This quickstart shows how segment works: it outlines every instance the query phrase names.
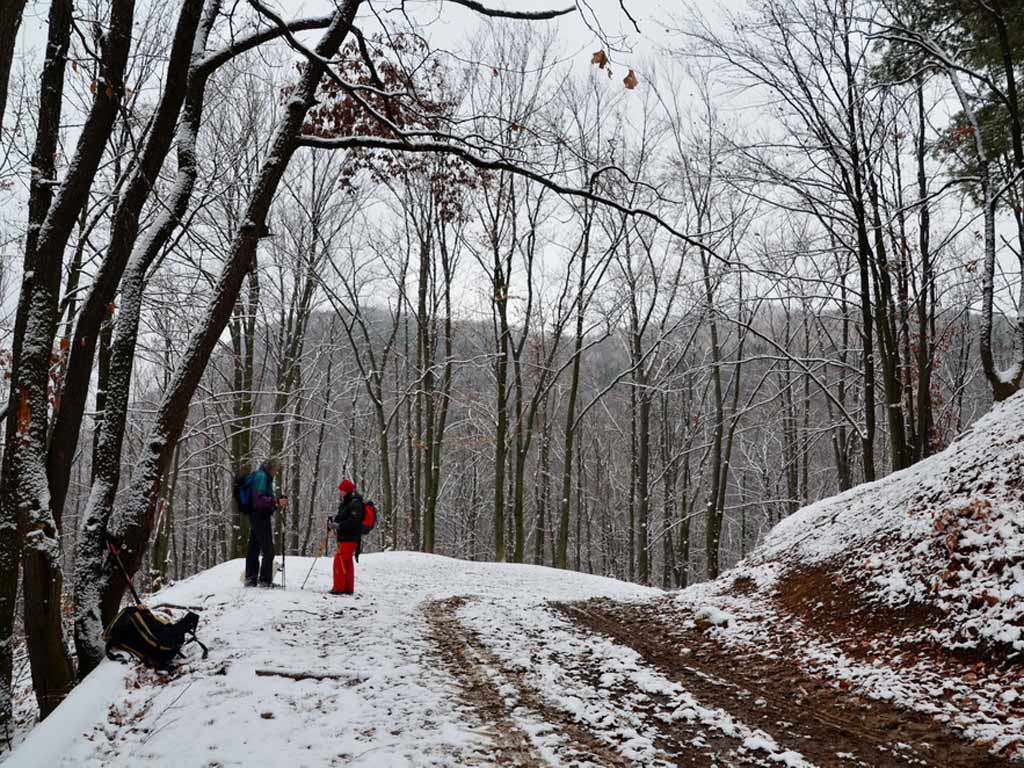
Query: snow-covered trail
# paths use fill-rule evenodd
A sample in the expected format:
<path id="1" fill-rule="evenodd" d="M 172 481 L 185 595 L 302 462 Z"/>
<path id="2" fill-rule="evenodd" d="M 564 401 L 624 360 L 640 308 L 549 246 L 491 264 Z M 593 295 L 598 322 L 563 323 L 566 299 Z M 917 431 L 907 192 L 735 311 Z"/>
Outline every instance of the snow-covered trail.
<path id="1" fill-rule="evenodd" d="M 655 591 L 622 582 L 532 566 L 471 563 L 422 554 L 394 553 L 364 556 L 357 573 L 356 597 L 328 597 L 330 560 L 320 560 L 305 591 L 297 590 L 311 560 L 289 558 L 289 590 L 243 590 L 240 560 L 224 564 L 155 595 L 150 602 L 202 608 L 201 638 L 211 647 L 208 660 L 195 655 L 181 673 L 168 680 L 139 668 L 106 661 L 48 720 L 36 728 L 5 765 L 104 767 L 148 765 L 216 768 L 270 766 L 652 766 L 812 765 L 801 750 L 808 736 L 798 728 L 768 727 L 753 695 L 699 666 L 680 675 L 611 623 L 597 628 L 566 603 L 608 597 L 619 605 L 656 596 Z M 832 751 L 822 765 L 857 765 Z"/>
<path id="2" fill-rule="evenodd" d="M 288 557 L 288 590 L 245 590 L 240 583 L 241 560 L 225 563 L 161 592 L 148 601 L 201 608 L 200 638 L 211 648 L 208 660 L 200 660 L 195 649 L 185 672 L 166 682 L 140 668 L 106 661 L 51 718 L 36 728 L 5 765 L 20 766 L 213 766 L 452 765 L 486 764 L 494 740 L 469 715 L 430 631 L 426 608 L 432 602 L 468 593 L 540 609 L 546 599 L 576 600 L 598 595 L 626 599 L 647 596 L 652 591 L 615 581 L 527 566 L 476 564 L 417 553 L 364 555 L 357 569 L 357 593 L 353 598 L 328 596 L 331 558 L 320 559 L 304 592 L 298 588 L 312 560 Z M 306 675 L 329 676 L 322 679 L 292 679 Z"/>

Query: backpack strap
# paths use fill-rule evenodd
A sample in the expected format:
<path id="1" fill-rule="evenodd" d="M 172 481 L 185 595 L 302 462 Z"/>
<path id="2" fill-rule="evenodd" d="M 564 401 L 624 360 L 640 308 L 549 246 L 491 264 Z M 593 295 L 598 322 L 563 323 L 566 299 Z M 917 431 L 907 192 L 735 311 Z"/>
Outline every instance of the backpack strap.
<path id="1" fill-rule="evenodd" d="M 106 657 L 111 660 L 126 663 L 130 660 L 127 656 L 115 653 L 109 644 L 105 652 Z"/>
<path id="2" fill-rule="evenodd" d="M 191 637 L 182 644 L 182 648 L 186 644 L 194 642 L 202 648 L 202 658 L 205 660 L 208 656 L 208 647 L 198 639 L 196 632 L 199 621 L 199 617 L 196 613 L 189 611 L 183 620 L 185 624 L 185 631 Z"/>
<path id="3" fill-rule="evenodd" d="M 186 642 L 193 642 L 199 645 L 202 650 L 202 659 L 205 660 L 208 656 L 208 648 L 203 642 L 199 640 L 197 636 L 193 633 L 191 638 L 192 639 Z"/>

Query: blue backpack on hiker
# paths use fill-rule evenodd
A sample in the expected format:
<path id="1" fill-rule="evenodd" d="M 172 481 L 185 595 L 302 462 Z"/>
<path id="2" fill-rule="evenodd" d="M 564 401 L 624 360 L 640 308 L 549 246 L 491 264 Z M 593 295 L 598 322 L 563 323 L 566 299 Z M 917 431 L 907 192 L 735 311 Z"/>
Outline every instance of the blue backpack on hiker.
<path id="1" fill-rule="evenodd" d="M 255 476 L 255 472 L 238 475 L 235 479 L 233 489 L 234 497 L 238 505 L 240 512 L 244 514 L 250 514 L 252 510 L 252 488 Z"/>

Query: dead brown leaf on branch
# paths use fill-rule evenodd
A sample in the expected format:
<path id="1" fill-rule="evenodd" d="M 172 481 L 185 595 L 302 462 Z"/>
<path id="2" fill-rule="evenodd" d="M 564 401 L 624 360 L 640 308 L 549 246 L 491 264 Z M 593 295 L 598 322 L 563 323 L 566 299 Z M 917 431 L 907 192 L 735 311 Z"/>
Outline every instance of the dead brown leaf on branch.
<path id="1" fill-rule="evenodd" d="M 591 59 L 591 64 L 597 66 L 602 70 L 606 70 L 610 79 L 612 74 L 609 57 L 605 51 L 602 49 L 593 53 Z M 639 83 L 639 79 L 634 71 L 631 67 L 623 80 L 625 88 L 631 90 L 635 89 Z"/>

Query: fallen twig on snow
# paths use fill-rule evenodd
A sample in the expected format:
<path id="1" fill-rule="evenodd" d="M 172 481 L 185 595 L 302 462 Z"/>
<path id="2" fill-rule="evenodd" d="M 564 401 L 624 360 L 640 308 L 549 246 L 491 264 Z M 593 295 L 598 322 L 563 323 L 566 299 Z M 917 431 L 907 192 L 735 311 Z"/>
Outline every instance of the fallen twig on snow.
<path id="1" fill-rule="evenodd" d="M 168 608 L 180 610 L 203 611 L 205 607 L 190 605 L 182 605 L 171 603 L 161 603 L 150 607 L 151 609 Z"/>
<path id="2" fill-rule="evenodd" d="M 335 674 L 311 672 L 296 672 L 281 670 L 257 669 L 254 674 L 261 677 L 272 676 L 277 676 L 299 681 L 312 679 L 315 680 L 343 680 L 353 685 L 358 684 L 360 679 L 347 674 Z"/>

